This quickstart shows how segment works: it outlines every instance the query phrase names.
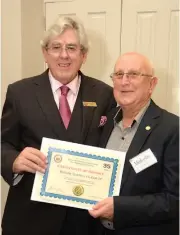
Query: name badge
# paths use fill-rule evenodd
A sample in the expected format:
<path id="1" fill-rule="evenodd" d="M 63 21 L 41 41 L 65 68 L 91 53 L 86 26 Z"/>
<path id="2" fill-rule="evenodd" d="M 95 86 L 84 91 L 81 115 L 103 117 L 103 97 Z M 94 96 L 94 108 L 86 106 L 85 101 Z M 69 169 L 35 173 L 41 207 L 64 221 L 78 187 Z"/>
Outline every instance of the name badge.
<path id="1" fill-rule="evenodd" d="M 155 156 L 150 149 L 147 150 L 139 154 L 133 158 L 128 161 L 131 163 L 131 164 L 136 173 L 138 173 L 151 166 L 156 163 L 157 163 L 157 160 Z"/>
<path id="2" fill-rule="evenodd" d="M 93 107 L 97 107 L 97 106 L 96 102 L 85 102 L 84 100 L 83 105 L 84 106 Z"/>

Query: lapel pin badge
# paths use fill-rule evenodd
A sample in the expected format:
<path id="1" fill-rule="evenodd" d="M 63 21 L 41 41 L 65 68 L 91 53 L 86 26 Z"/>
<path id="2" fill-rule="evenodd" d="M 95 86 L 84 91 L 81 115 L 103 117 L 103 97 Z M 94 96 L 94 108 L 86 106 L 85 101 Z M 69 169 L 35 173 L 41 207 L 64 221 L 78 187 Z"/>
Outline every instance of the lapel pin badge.
<path id="1" fill-rule="evenodd" d="M 83 105 L 83 106 L 92 107 L 97 107 L 97 106 L 96 102 L 85 102 L 84 100 Z"/>
<path id="2" fill-rule="evenodd" d="M 150 130 L 152 128 L 150 126 L 146 126 L 145 128 L 146 130 Z"/>

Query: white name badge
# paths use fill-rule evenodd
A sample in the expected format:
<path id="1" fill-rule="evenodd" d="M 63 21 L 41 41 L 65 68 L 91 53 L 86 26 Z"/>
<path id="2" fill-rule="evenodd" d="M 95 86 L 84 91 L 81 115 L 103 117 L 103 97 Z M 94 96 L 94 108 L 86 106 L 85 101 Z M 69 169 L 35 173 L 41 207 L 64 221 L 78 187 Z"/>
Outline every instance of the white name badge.
<path id="1" fill-rule="evenodd" d="M 157 163 L 157 160 L 155 156 L 149 148 L 148 150 L 147 150 L 143 152 L 131 159 L 129 161 L 131 164 L 136 173 L 138 173 L 151 166 L 156 163 Z"/>

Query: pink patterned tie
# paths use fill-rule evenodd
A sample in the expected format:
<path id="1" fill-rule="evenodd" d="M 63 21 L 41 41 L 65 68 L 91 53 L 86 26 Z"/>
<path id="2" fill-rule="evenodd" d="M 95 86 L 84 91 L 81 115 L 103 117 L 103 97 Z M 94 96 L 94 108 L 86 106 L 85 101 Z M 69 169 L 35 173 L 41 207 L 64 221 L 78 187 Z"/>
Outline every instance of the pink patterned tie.
<path id="1" fill-rule="evenodd" d="M 61 91 L 61 94 L 59 106 L 59 111 L 61 115 L 64 125 L 66 128 L 67 130 L 70 120 L 71 116 L 71 112 L 67 99 L 67 95 L 69 91 L 69 88 L 66 86 L 64 85 L 60 87 Z"/>

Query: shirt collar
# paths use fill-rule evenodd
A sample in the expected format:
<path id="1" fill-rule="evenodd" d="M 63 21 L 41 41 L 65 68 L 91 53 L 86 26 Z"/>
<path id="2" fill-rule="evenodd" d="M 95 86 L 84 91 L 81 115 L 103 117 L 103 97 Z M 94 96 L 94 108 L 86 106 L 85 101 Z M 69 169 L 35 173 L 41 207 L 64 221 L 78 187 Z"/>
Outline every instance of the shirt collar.
<path id="1" fill-rule="evenodd" d="M 139 125 L 141 121 L 141 120 L 143 117 L 150 104 L 151 101 L 149 100 L 147 103 L 139 112 L 135 117 L 131 126 L 132 128 L 134 124 L 137 123 Z M 121 118 L 122 118 L 122 114 L 119 114 L 123 111 L 122 110 L 119 106 L 119 108 L 114 117 L 114 121 L 117 125 L 118 123 L 118 126 L 122 127 Z"/>
<path id="2" fill-rule="evenodd" d="M 81 81 L 81 77 L 78 73 L 77 75 L 71 82 L 66 85 L 71 90 L 74 95 L 78 95 L 76 94 L 78 93 Z M 63 84 L 54 78 L 51 72 L 50 71 L 49 69 L 49 73 L 48 73 L 51 86 L 53 93 L 53 94 L 56 93 L 57 90 L 62 86 L 63 86 Z"/>

